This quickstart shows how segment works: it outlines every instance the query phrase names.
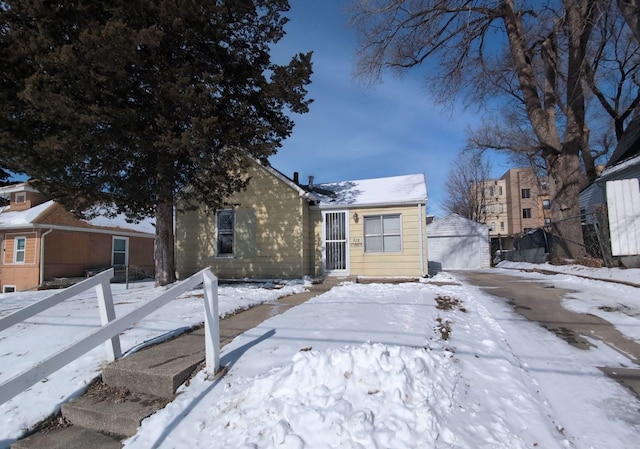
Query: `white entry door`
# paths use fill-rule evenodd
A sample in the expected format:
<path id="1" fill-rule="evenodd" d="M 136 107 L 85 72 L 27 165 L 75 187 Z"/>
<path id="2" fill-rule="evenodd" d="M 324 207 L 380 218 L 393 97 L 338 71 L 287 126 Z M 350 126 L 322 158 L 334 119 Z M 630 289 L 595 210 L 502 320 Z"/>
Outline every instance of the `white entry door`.
<path id="1" fill-rule="evenodd" d="M 324 229 L 323 236 L 324 243 L 323 248 L 324 252 L 323 257 L 324 273 L 330 275 L 348 275 L 348 224 L 346 211 L 339 211 L 337 212 L 323 212 Z"/>

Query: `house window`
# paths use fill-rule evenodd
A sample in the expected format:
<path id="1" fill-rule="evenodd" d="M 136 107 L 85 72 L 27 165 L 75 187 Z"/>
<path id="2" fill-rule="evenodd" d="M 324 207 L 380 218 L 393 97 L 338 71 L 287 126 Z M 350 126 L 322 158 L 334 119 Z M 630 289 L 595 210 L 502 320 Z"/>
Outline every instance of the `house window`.
<path id="1" fill-rule="evenodd" d="M 365 252 L 399 252 L 402 250 L 401 239 L 401 216 L 399 215 L 388 215 L 370 216 L 364 217 L 364 230 Z"/>
<path id="2" fill-rule="evenodd" d="M 490 209 L 490 213 L 495 213 L 495 205 L 493 204 L 491 204 L 489 208 Z"/>
<path id="3" fill-rule="evenodd" d="M 19 203 L 18 204 L 27 202 L 26 201 L 26 193 L 24 192 L 20 192 L 15 194 L 15 203 Z"/>
<path id="4" fill-rule="evenodd" d="M 16 291 L 16 286 L 14 285 L 6 285 L 4 286 L 3 287 L 3 293 L 12 293 Z"/>
<path id="5" fill-rule="evenodd" d="M 14 241 L 14 263 L 25 263 L 26 241 L 26 237 L 16 237 Z"/>
<path id="6" fill-rule="evenodd" d="M 495 222 L 491 222 L 490 226 L 490 230 L 493 231 L 495 230 Z"/>
<path id="7" fill-rule="evenodd" d="M 550 208 L 550 201 L 549 199 L 545 199 L 542 201 L 543 209 L 545 210 L 549 210 Z"/>
<path id="8" fill-rule="evenodd" d="M 498 196 L 502 196 L 503 194 L 503 190 L 502 186 L 498 186 Z"/>
<path id="9" fill-rule="evenodd" d="M 522 210 L 522 218 L 527 219 L 525 218 L 530 218 L 532 217 L 531 212 L 531 208 L 525 208 L 523 209 Z"/>
<path id="10" fill-rule="evenodd" d="M 505 230 L 505 226 L 503 221 L 501 221 L 500 224 L 500 230 L 503 231 Z"/>
<path id="11" fill-rule="evenodd" d="M 489 187 L 489 196 L 494 196 L 494 187 Z"/>
<path id="12" fill-rule="evenodd" d="M 551 226 L 551 218 L 545 218 L 544 220 L 545 226 Z"/>
<path id="13" fill-rule="evenodd" d="M 499 213 L 503 213 L 504 211 L 503 204 L 499 204 Z"/>
<path id="14" fill-rule="evenodd" d="M 530 198 L 530 189 L 521 189 L 521 198 L 525 199 Z"/>
<path id="15" fill-rule="evenodd" d="M 112 266 L 124 266 L 128 265 L 128 237 L 113 237 L 112 242 Z"/>
<path id="16" fill-rule="evenodd" d="M 234 238 L 234 214 L 233 210 L 222 210 L 217 212 L 217 219 L 216 223 L 217 231 L 216 256 L 233 256 Z"/>

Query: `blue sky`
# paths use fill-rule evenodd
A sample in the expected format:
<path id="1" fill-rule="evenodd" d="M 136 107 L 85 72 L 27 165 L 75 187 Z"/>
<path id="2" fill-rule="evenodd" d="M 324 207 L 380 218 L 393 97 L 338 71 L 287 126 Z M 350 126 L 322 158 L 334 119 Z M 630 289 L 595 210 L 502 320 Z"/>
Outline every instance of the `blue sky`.
<path id="1" fill-rule="evenodd" d="M 276 62 L 284 63 L 295 53 L 313 51 L 314 73 L 309 87 L 310 97 L 314 99 L 308 114 L 293 116 L 296 124 L 291 137 L 285 141 L 278 153 L 270 159 L 273 166 L 292 178 L 294 170 L 300 173 L 300 181 L 306 183 L 309 175 L 314 176 L 316 183 L 421 173 L 426 175 L 429 200 L 427 209 L 429 214 L 445 215 L 440 204 L 445 196 L 444 187 L 451 162 L 464 145 L 465 130 L 477 117 L 477 111 L 444 109 L 433 101 L 431 94 L 427 92 L 417 71 L 401 77 L 386 73 L 382 84 L 368 88 L 352 76 L 355 60 L 356 36 L 346 23 L 348 16 L 345 10 L 349 0 L 291 0 L 290 21 L 285 28 L 287 35 L 274 50 L 273 57 Z M 509 168 L 503 157 L 496 159 L 492 176 L 499 177 Z"/>

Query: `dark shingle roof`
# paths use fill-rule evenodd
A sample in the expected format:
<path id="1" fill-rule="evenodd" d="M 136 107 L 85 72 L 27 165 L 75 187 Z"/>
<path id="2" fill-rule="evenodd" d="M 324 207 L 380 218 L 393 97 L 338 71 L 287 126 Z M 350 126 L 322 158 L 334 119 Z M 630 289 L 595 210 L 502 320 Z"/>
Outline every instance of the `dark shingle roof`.
<path id="1" fill-rule="evenodd" d="M 618 143 L 614 151 L 607 162 L 606 167 L 612 166 L 637 155 L 640 154 L 640 114 L 637 114 L 635 118 L 630 122 L 622 137 Z"/>

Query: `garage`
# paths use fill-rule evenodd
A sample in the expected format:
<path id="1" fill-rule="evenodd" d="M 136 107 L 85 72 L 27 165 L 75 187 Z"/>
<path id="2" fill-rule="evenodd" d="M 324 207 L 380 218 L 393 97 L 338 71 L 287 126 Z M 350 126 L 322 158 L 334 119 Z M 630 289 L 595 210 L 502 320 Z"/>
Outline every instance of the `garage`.
<path id="1" fill-rule="evenodd" d="M 434 221 L 427 226 L 428 260 L 429 275 L 433 275 L 440 271 L 455 270 L 471 270 L 491 267 L 490 266 L 489 227 L 465 218 L 455 213 L 441 219 Z"/>

